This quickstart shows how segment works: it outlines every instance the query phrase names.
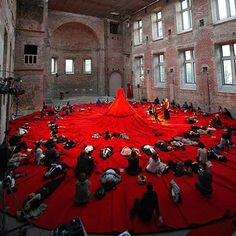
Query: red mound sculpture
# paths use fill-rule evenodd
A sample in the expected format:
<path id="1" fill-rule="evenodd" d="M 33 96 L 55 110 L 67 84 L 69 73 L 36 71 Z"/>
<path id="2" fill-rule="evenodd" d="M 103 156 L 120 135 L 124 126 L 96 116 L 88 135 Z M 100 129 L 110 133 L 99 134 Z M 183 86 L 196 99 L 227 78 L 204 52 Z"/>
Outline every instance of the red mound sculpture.
<path id="1" fill-rule="evenodd" d="M 105 115 L 107 116 L 122 117 L 134 115 L 136 112 L 133 107 L 129 104 L 125 97 L 123 88 L 118 88 L 116 93 L 116 97 L 114 101 L 110 106 L 106 112 Z"/>

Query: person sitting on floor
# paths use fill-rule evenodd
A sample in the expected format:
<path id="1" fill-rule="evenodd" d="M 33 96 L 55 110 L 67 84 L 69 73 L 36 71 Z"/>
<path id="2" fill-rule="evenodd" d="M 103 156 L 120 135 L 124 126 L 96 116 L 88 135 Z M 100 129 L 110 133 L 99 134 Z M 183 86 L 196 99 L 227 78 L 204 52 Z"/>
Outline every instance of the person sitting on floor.
<path id="1" fill-rule="evenodd" d="M 79 177 L 81 173 L 86 173 L 87 176 L 90 176 L 91 172 L 94 167 L 94 158 L 89 155 L 84 149 L 80 154 L 78 158 L 77 159 L 77 164 L 75 170 L 75 174 L 78 178 Z"/>
<path id="2" fill-rule="evenodd" d="M 236 128 L 229 127 L 227 128 L 226 137 L 229 145 L 232 146 L 233 145 L 232 138 L 232 133 L 235 129 L 236 131 Z"/>
<path id="3" fill-rule="evenodd" d="M 182 109 L 185 111 L 189 110 L 188 109 L 188 105 L 186 101 L 185 101 L 183 105 L 182 104 Z"/>
<path id="4" fill-rule="evenodd" d="M 153 104 L 158 105 L 160 104 L 160 101 L 158 97 L 156 97 L 153 103 Z"/>
<path id="5" fill-rule="evenodd" d="M 62 174 L 66 175 L 65 170 L 67 166 L 64 162 L 59 162 L 57 163 L 52 163 L 50 167 L 49 167 L 45 173 L 43 178 L 46 179 L 50 179 L 50 178 L 52 179 Z"/>
<path id="6" fill-rule="evenodd" d="M 40 188 L 36 191 L 32 193 L 29 194 L 26 198 L 23 204 L 23 210 L 25 211 L 18 211 L 17 214 L 18 217 L 23 220 L 26 218 L 35 217 L 39 216 L 42 212 L 48 206 L 44 205 L 46 204 L 42 205 L 43 201 L 47 199 L 59 186 L 64 180 L 66 176 L 62 176 L 62 177 L 55 179 L 52 180 L 46 183 Z"/>
<path id="7" fill-rule="evenodd" d="M 112 168 L 108 168 L 108 170 L 107 168 L 101 176 L 100 179 L 102 185 L 106 192 L 107 191 L 112 190 L 120 181 L 121 183 L 121 178 L 120 171 L 118 169 Z"/>
<path id="8" fill-rule="evenodd" d="M 168 167 L 165 163 L 164 164 L 158 156 L 157 152 L 153 153 L 149 160 L 149 162 L 146 168 L 146 170 L 148 173 L 157 174 L 158 176 L 162 174 L 167 173 L 168 169 Z"/>
<path id="9" fill-rule="evenodd" d="M 222 114 L 230 118 L 231 119 L 233 119 L 231 112 L 226 108 L 224 108 Z"/>
<path id="10" fill-rule="evenodd" d="M 75 186 L 76 188 L 74 199 L 75 204 L 79 206 L 80 205 L 82 205 L 86 203 L 91 199 L 91 195 L 92 195 L 89 189 L 90 183 L 90 182 L 87 178 L 86 173 L 80 173 L 80 174 L 76 180 Z"/>
<path id="11" fill-rule="evenodd" d="M 142 221 L 147 222 L 151 221 L 152 218 L 154 213 L 155 213 L 159 220 L 161 224 L 163 223 L 163 219 L 160 213 L 159 205 L 158 201 L 158 197 L 156 191 L 153 190 L 153 186 L 152 183 L 149 183 L 145 186 L 147 186 L 147 191 L 143 194 L 141 199 L 136 198 L 134 201 L 133 207 L 134 208 L 130 209 L 130 217 L 131 221 L 133 221 L 135 216 L 137 215 Z"/>
<path id="12" fill-rule="evenodd" d="M 209 126 L 217 129 L 218 128 L 223 128 L 222 122 L 218 113 L 217 115 L 216 113 L 215 117 L 212 118 L 209 124 Z"/>
<path id="13" fill-rule="evenodd" d="M 139 174 L 142 170 L 140 166 L 139 165 L 139 160 L 138 155 L 136 149 L 133 148 L 131 152 L 130 156 L 128 156 L 128 167 L 125 168 L 126 172 L 131 175 L 135 175 Z"/>
<path id="14" fill-rule="evenodd" d="M 199 170 L 198 175 L 198 180 L 195 184 L 195 186 L 200 193 L 207 195 L 207 194 L 211 194 L 213 192 L 212 183 L 212 172 L 210 170 L 206 169 L 206 165 L 203 165 L 203 169 Z"/>
<path id="15" fill-rule="evenodd" d="M 204 144 L 201 142 L 199 142 L 199 147 L 197 155 L 197 161 L 202 165 L 206 165 L 208 161 L 207 155 L 207 151 Z"/>
<path id="16" fill-rule="evenodd" d="M 42 147 L 42 143 L 43 142 L 39 141 L 37 143 L 36 141 L 35 154 L 35 161 L 38 166 L 39 164 L 40 166 L 41 162 L 45 156 L 43 153 Z"/>

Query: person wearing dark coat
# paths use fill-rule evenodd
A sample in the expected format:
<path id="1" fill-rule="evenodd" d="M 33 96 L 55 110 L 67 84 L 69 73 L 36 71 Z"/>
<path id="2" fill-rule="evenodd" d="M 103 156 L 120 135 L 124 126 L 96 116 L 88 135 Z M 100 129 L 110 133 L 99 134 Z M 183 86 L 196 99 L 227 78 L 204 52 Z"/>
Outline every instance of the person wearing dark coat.
<path id="1" fill-rule="evenodd" d="M 141 168 L 139 165 L 139 160 L 137 156 L 137 153 L 135 149 L 132 149 L 131 154 L 128 158 L 128 167 L 125 168 L 125 170 L 126 170 L 128 174 L 132 175 L 136 175 L 140 173 L 142 169 Z"/>
<path id="2" fill-rule="evenodd" d="M 152 183 L 148 183 L 147 186 L 147 190 L 143 195 L 141 199 L 136 198 L 134 202 L 133 208 L 130 211 L 130 218 L 132 222 L 134 218 L 137 215 L 141 220 L 145 222 L 149 222 L 152 218 L 154 212 L 159 219 L 160 223 L 163 223 L 163 220 L 161 215 L 160 212 L 159 206 L 157 193 L 153 190 L 153 186 Z"/>
<path id="3" fill-rule="evenodd" d="M 56 163 L 57 162 L 59 158 L 59 154 L 56 152 L 54 147 L 50 147 L 52 148 L 48 148 L 45 153 L 45 158 L 43 160 L 43 164 L 46 166 L 50 167 L 52 163 Z"/>
<path id="4" fill-rule="evenodd" d="M 78 178 L 79 177 L 81 173 L 86 173 L 87 178 L 90 174 L 94 166 L 94 158 L 90 156 L 84 151 L 82 151 L 77 160 L 77 165 L 75 170 L 75 174 Z"/>
<path id="5" fill-rule="evenodd" d="M 226 116 L 230 118 L 231 119 L 233 119 L 231 112 L 226 108 L 224 108 L 222 113 Z"/>
<path id="6" fill-rule="evenodd" d="M 206 169 L 206 166 L 203 166 L 203 169 L 198 172 L 198 180 L 195 184 L 195 186 L 199 192 L 205 195 L 208 195 L 212 193 L 213 192 L 212 183 L 212 172 L 210 170 Z"/>

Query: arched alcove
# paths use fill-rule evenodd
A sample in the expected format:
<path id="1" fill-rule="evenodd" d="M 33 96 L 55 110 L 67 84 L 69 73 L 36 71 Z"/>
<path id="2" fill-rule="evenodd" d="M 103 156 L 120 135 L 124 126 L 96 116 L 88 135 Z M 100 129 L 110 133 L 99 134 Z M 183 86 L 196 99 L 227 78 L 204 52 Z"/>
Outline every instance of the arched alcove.
<path id="1" fill-rule="evenodd" d="M 97 94 L 98 90 L 98 77 L 99 71 L 101 66 L 99 62 L 100 62 L 99 48 L 99 41 L 97 37 L 95 32 L 89 27 L 81 23 L 75 22 L 69 22 L 71 23 L 66 23 L 60 26 L 55 30 L 53 32 L 50 39 L 50 47 L 51 51 L 50 56 L 56 59 L 57 67 L 57 76 L 52 74 L 51 76 L 53 95 L 54 97 L 58 97 L 60 92 L 63 92 L 69 96 L 86 95 L 92 95 Z M 72 59 L 74 67 L 73 73 L 66 73 L 65 68 L 65 59 Z M 89 73 L 85 71 L 85 60 L 91 60 L 91 70 Z"/>

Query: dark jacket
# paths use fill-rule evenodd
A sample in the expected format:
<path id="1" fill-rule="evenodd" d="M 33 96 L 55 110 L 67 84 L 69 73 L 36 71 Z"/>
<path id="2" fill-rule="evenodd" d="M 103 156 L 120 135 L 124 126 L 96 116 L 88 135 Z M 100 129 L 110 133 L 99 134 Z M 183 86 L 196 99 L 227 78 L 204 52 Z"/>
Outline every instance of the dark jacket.
<path id="1" fill-rule="evenodd" d="M 158 201 L 157 193 L 154 191 L 148 191 L 144 193 L 141 200 L 139 216 L 141 220 L 146 221 L 150 221 L 152 217 L 154 211 L 156 211 L 157 216 L 161 215 L 160 214 L 159 208 Z"/>

